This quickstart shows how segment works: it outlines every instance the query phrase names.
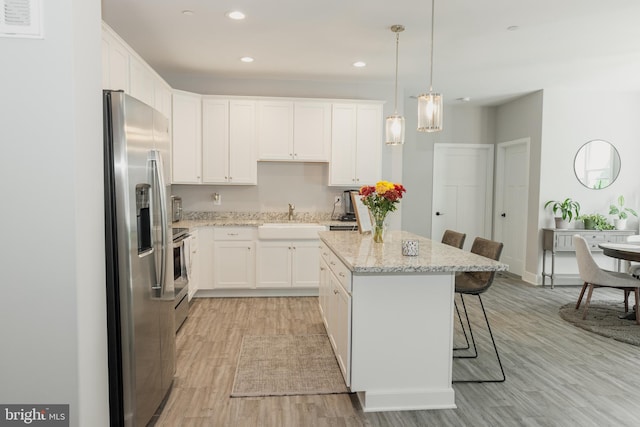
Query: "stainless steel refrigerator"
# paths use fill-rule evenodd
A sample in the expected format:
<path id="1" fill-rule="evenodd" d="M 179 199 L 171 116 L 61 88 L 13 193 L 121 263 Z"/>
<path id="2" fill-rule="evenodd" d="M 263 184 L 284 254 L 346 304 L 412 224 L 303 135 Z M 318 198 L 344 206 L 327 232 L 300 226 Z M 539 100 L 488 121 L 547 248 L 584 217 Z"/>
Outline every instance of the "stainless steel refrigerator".
<path id="1" fill-rule="evenodd" d="M 159 112 L 120 91 L 104 91 L 105 217 L 106 221 L 107 311 L 108 328 L 110 417 L 112 426 L 145 426 L 161 404 L 171 387 L 175 370 L 175 348 L 173 266 L 170 222 L 168 218 L 170 187 L 167 182 L 170 144 L 168 130 L 168 120 Z"/>

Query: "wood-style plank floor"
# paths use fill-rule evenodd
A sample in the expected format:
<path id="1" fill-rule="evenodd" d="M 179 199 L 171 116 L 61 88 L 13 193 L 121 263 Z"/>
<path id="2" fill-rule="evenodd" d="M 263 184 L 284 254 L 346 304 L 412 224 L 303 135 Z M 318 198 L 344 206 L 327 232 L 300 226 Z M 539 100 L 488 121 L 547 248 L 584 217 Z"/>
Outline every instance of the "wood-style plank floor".
<path id="1" fill-rule="evenodd" d="M 317 298 L 218 298 L 193 300 L 189 317 L 177 336 L 177 369 L 174 386 L 163 410 L 156 420 L 155 426 L 185 427 L 190 426 L 391 426 L 395 427 L 432 426 L 630 426 L 640 425 L 640 348 L 610 339 L 577 328 L 559 318 L 557 307 L 577 299 L 580 287 L 558 287 L 554 289 L 533 287 L 508 277 L 499 277 L 483 298 L 498 345 L 507 376 L 506 383 L 478 384 L 454 384 L 458 409 L 377 413 L 363 413 L 353 394 L 254 398 L 229 398 L 243 334 L 316 334 L 325 332 L 317 306 Z M 480 360 L 454 360 L 453 378 L 466 378 L 472 375 L 490 375 L 498 373 L 490 342 L 483 328 L 476 297 L 467 297 L 467 301 L 480 345 Z M 622 301 L 622 292 L 599 288 L 594 293 L 593 301 L 606 299 Z M 461 344 L 458 328 L 454 345 Z"/>

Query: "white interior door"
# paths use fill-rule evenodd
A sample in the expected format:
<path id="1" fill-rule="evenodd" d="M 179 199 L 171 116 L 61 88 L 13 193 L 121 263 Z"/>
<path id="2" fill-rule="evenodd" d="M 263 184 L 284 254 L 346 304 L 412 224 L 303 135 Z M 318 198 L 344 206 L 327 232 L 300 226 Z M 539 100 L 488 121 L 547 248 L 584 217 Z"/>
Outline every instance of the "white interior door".
<path id="1" fill-rule="evenodd" d="M 496 176 L 495 239 L 504 243 L 501 260 L 510 266 L 509 272 L 522 276 L 524 269 L 528 204 L 529 180 L 529 138 L 497 144 Z"/>
<path id="2" fill-rule="evenodd" d="M 439 241 L 446 228 L 467 234 L 465 249 L 469 250 L 475 237 L 491 238 L 491 225 L 493 174 L 493 160 L 494 146 L 487 144 L 434 144 L 434 151 L 432 217 L 432 239 Z"/>

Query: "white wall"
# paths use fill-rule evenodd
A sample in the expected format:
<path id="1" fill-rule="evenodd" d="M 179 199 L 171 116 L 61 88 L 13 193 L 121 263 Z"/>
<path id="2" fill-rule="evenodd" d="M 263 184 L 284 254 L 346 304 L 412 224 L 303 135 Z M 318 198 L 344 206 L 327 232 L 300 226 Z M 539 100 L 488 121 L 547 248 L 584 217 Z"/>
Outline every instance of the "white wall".
<path id="1" fill-rule="evenodd" d="M 538 91 L 534 93 L 517 99 L 498 107 L 496 115 L 496 142 L 507 142 L 522 138 L 529 138 L 530 144 L 529 191 L 528 203 L 529 209 L 526 235 L 527 239 L 525 254 L 523 279 L 535 283 L 538 271 L 540 238 L 539 216 L 540 172 L 540 158 L 542 131 L 543 91 Z"/>
<path id="2" fill-rule="evenodd" d="M 627 206 L 636 209 L 640 208 L 640 168 L 635 164 L 640 155 L 640 121 L 638 117 L 640 113 L 640 93 L 622 93 L 606 91 L 582 91 L 563 89 L 546 89 L 544 93 L 542 130 L 540 193 L 537 208 L 539 215 L 538 228 L 551 225 L 552 212 L 543 210 L 544 203 L 549 200 L 558 200 L 570 197 L 581 204 L 583 213 L 600 213 L 608 216 L 609 205 L 615 202 L 619 195 L 624 195 Z M 621 170 L 618 178 L 610 187 L 600 190 L 589 189 L 580 184 L 574 174 L 573 163 L 576 152 L 586 142 L 595 139 L 602 139 L 610 142 L 616 147 L 621 157 Z M 578 272 L 574 262 L 564 262 L 560 259 L 560 272 Z M 628 222 L 628 227 L 637 230 L 637 219 Z M 541 259 L 541 249 L 538 255 Z"/>
<path id="3" fill-rule="evenodd" d="M 445 106 L 443 124 L 443 131 L 434 133 L 423 133 L 417 132 L 417 100 L 409 97 L 405 103 L 405 118 L 407 125 L 406 139 L 403 154 L 403 182 L 408 191 L 402 202 L 402 225 L 405 230 L 427 237 L 431 236 L 433 170 L 433 149 L 434 143 L 474 143 L 491 144 L 495 143 L 495 107 Z M 442 236 L 435 236 L 436 241 Z"/>
<path id="4" fill-rule="evenodd" d="M 4 152 L 0 157 L 1 191 L 5 202 L 0 212 L 0 219 L 4 225 L 0 261 L 3 276 L 0 282 L 3 294 L 0 361 L 1 371 L 0 402 L 28 404 L 70 404 L 72 426 L 108 426 L 108 413 L 104 273 L 104 246 L 102 160 L 100 5 L 99 0 L 61 0 L 54 2 L 43 1 L 44 39 L 22 39 L 0 38 L 0 49 L 4 58 L 0 72 L 3 87 L 0 99 L 0 123 Z"/>

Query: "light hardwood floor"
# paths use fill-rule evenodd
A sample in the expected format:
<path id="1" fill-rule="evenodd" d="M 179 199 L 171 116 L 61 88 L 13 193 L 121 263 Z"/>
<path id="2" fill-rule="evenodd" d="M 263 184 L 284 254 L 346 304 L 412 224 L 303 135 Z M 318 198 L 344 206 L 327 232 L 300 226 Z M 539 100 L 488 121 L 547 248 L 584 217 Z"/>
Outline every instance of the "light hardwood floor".
<path id="1" fill-rule="evenodd" d="M 454 384 L 458 409 L 377 413 L 363 413 L 353 394 L 254 398 L 229 398 L 238 354 L 243 334 L 311 334 L 324 333 L 316 298 L 232 298 L 194 299 L 188 319 L 177 335 L 177 370 L 173 389 L 155 425 L 159 427 L 216 426 L 407 426 L 601 426 L 640 425 L 640 348 L 586 332 L 560 319 L 557 308 L 578 298 L 579 287 L 558 287 L 554 289 L 533 287 L 508 277 L 499 277 L 483 298 L 498 345 L 507 377 L 506 383 L 480 384 Z M 480 345 L 480 361 L 455 359 L 453 367 L 454 378 L 498 373 L 488 335 L 480 327 L 482 320 L 476 297 L 469 297 L 467 301 Z M 611 299 L 622 302 L 622 292 L 600 288 L 593 300 Z M 460 334 L 457 330 L 455 344 L 460 344 Z"/>

